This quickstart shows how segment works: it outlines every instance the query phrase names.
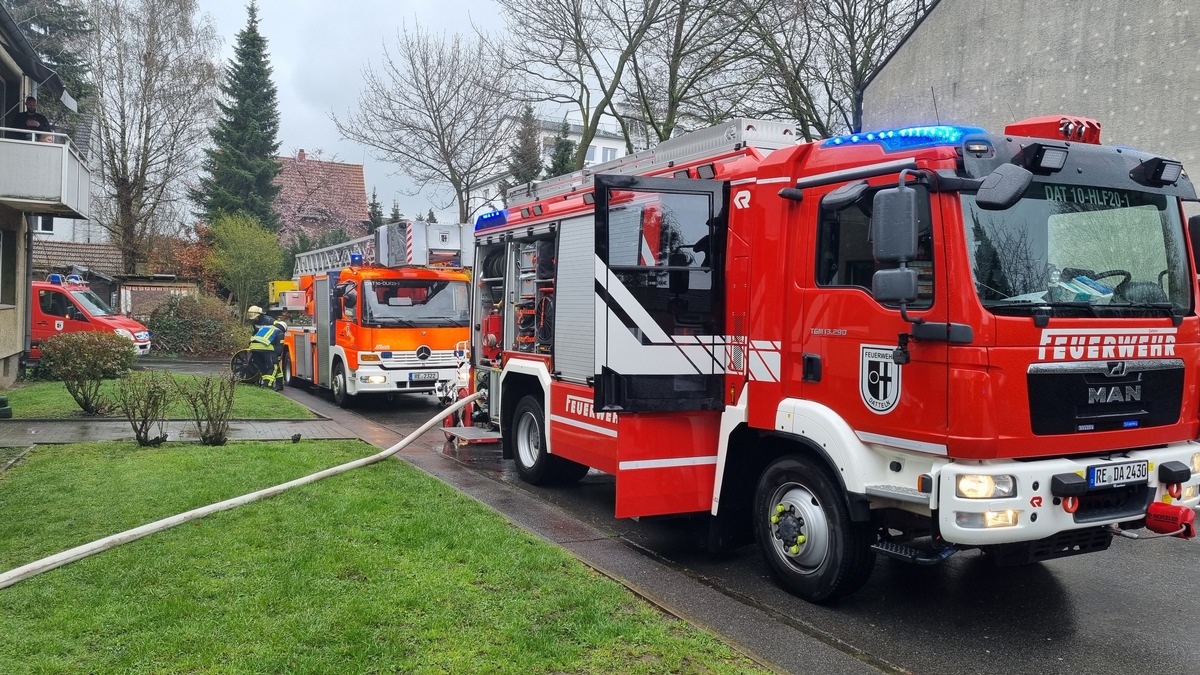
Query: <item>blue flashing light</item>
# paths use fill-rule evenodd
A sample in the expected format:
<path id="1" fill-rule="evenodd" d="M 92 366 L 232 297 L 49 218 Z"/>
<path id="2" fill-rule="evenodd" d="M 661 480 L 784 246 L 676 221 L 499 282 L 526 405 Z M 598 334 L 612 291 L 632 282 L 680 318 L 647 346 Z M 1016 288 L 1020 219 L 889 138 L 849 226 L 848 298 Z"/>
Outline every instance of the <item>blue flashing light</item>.
<path id="1" fill-rule="evenodd" d="M 987 132 L 981 128 L 940 125 L 938 126 L 923 126 L 863 133 L 836 137 L 826 140 L 821 144 L 821 148 L 869 144 L 880 144 L 886 152 L 927 147 L 950 146 L 958 145 L 964 136 L 971 134 L 983 134 Z"/>
<path id="2" fill-rule="evenodd" d="M 351 253 L 349 256 L 350 266 L 361 266 L 363 261 L 363 255 L 360 253 Z"/>
<path id="3" fill-rule="evenodd" d="M 47 275 L 47 282 L 57 285 L 63 285 L 63 275 L 54 273 Z"/>
<path id="4" fill-rule="evenodd" d="M 1123 423 L 1123 428 L 1135 428 L 1139 427 L 1139 420 L 1124 420 Z"/>
<path id="5" fill-rule="evenodd" d="M 480 215 L 477 219 L 474 230 L 478 231 L 507 224 L 507 210 L 498 210 L 492 212 Z"/>

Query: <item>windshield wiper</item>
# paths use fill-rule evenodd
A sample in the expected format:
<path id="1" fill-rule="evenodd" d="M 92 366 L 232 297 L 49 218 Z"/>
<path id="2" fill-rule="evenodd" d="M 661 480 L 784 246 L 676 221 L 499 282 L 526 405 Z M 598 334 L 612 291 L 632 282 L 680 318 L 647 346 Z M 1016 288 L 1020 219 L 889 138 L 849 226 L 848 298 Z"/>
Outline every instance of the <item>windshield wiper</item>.
<path id="1" fill-rule="evenodd" d="M 417 324 L 410 320 L 399 317 L 374 317 L 375 322 L 383 325 L 396 324 L 407 327 L 417 327 Z"/>
<path id="2" fill-rule="evenodd" d="M 450 317 L 427 317 L 428 320 L 433 321 L 438 321 L 447 323 L 451 326 L 458 327 L 463 327 L 467 325 L 467 322 Z"/>

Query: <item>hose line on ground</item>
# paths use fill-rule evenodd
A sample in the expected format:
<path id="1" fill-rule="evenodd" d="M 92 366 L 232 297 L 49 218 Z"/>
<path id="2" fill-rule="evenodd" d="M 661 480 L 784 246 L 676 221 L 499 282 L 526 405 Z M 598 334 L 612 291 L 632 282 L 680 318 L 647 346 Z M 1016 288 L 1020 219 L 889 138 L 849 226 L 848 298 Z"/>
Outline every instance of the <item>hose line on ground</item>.
<path id="1" fill-rule="evenodd" d="M 31 577 L 106 550 L 211 514 L 230 509 L 281 493 L 291 488 L 310 483 L 378 462 L 394 455 L 436 425 L 440 424 L 444 418 L 480 397 L 482 393 L 476 393 L 459 400 L 425 423 L 396 444 L 376 454 L 340 465 L 278 485 L 195 509 L 91 542 L 22 566 L 0 574 L 0 588 L 5 588 Z"/>

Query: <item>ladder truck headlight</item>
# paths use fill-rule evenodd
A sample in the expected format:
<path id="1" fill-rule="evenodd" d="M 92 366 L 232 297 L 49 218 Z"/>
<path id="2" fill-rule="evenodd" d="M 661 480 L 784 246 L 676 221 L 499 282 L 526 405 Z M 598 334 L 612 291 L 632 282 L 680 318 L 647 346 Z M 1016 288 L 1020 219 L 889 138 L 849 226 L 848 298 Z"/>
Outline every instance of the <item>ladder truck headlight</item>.
<path id="1" fill-rule="evenodd" d="M 1188 485 L 1183 491 L 1181 498 L 1184 501 L 1189 501 L 1200 496 L 1200 486 L 1196 485 Z"/>
<path id="2" fill-rule="evenodd" d="M 1194 453 L 1191 458 L 1190 464 L 1192 473 L 1194 475 L 1200 475 L 1200 453 Z"/>
<path id="3" fill-rule="evenodd" d="M 957 476 L 956 483 L 956 493 L 958 497 L 968 499 L 989 499 L 1015 497 L 1015 477 L 1011 475 L 962 474 Z"/>
<path id="4" fill-rule="evenodd" d="M 360 377 L 360 381 L 364 383 L 371 384 L 382 384 L 386 382 L 387 378 L 385 375 L 364 375 Z"/>

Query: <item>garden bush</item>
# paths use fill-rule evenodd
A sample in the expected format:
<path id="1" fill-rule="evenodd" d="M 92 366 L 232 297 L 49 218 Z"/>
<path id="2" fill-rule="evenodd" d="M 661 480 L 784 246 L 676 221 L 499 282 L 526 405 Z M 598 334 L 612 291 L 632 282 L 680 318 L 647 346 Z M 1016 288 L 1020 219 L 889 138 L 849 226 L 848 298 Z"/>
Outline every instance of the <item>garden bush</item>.
<path id="1" fill-rule="evenodd" d="M 116 404 L 130 423 L 135 434 L 135 438 L 140 446 L 158 445 L 166 440 L 165 425 L 167 411 L 170 405 L 174 381 L 168 372 L 151 370 L 147 371 L 129 373 L 118 382 L 116 388 Z M 157 433 L 153 437 L 151 433 L 156 427 Z"/>
<path id="2" fill-rule="evenodd" d="M 154 310 L 148 321 L 148 327 L 153 335 L 152 347 L 155 351 L 198 356 L 228 356 L 247 345 L 251 333 L 250 329 L 231 313 L 231 308 L 219 299 L 205 295 L 173 295 Z"/>
<path id="3" fill-rule="evenodd" d="M 231 376 L 194 376 L 176 381 L 176 387 L 188 405 L 192 413 L 192 418 L 203 445 L 221 446 L 226 442 L 235 395 L 236 380 Z"/>
<path id="4" fill-rule="evenodd" d="M 50 378 L 63 381 L 68 391 L 86 415 L 100 415 L 106 413 L 112 404 L 100 395 L 101 381 L 118 377 L 130 370 L 136 357 L 134 343 L 127 338 L 111 333 L 91 331 L 57 334 L 42 343 L 39 368 Z"/>

